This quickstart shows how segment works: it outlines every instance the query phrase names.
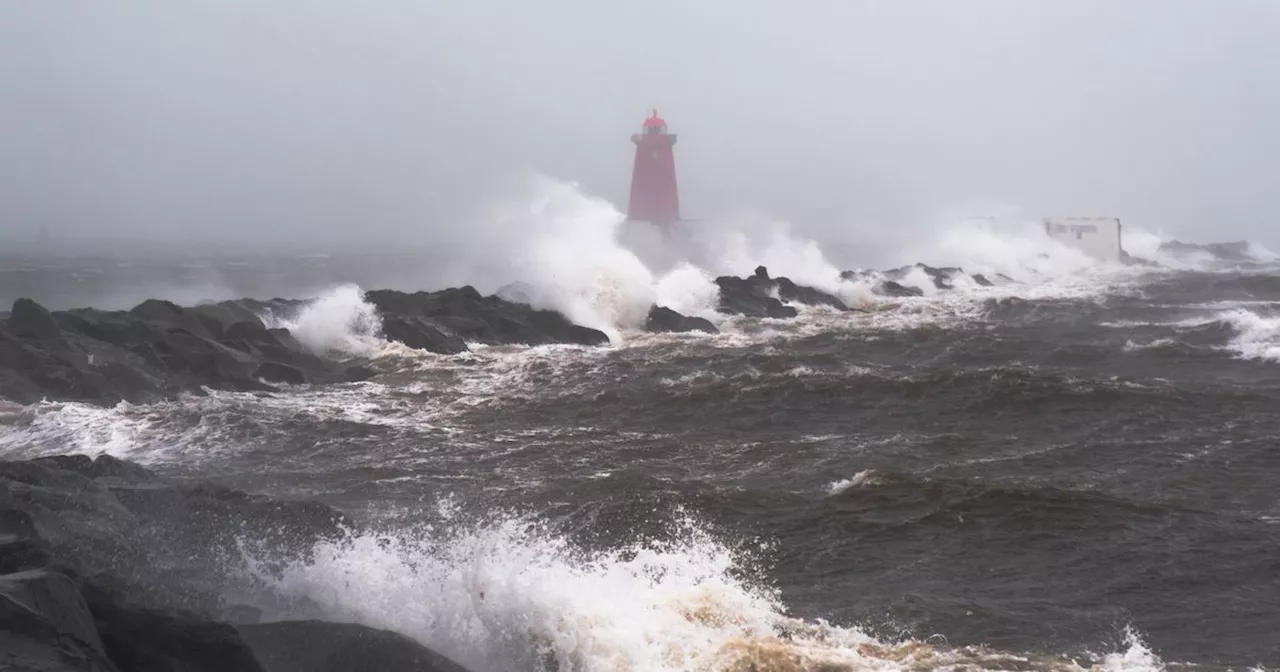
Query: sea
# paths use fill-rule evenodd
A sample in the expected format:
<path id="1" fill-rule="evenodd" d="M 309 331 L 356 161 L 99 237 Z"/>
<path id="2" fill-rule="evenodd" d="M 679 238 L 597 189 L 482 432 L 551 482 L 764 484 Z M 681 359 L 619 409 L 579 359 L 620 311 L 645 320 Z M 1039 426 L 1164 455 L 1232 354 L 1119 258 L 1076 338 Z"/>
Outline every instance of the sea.
<path id="1" fill-rule="evenodd" d="M 0 457 L 14 459 L 61 453 L 111 454 L 173 478 L 210 480 L 266 496 L 322 500 L 365 523 L 339 540 L 318 542 L 307 555 L 280 559 L 265 585 L 274 596 L 306 597 L 329 617 L 401 632 L 477 671 L 1053 670 L 1278 669 L 1280 661 L 1280 263 L 1259 244 L 1246 260 L 1161 253 L 1159 236 L 1126 227 L 1125 248 L 1160 266 L 1103 264 L 1037 234 L 1036 226 L 963 222 L 930 234 L 930 243 L 864 269 L 920 261 L 1002 280 L 989 287 L 962 277 L 944 291 L 917 269 L 901 282 L 923 289 L 919 297 L 877 297 L 866 280 L 840 280 L 855 243 L 838 254 L 782 225 L 711 223 L 677 247 L 626 229 L 615 206 L 557 183 L 539 197 L 507 211 L 488 247 L 367 252 L 8 253 L 0 263 L 0 300 L 29 296 L 52 308 L 125 308 L 152 296 L 188 304 L 246 296 L 312 299 L 282 322 L 318 353 L 371 358 L 379 375 L 366 382 L 252 393 L 218 391 L 149 405 L 0 402 Z M 490 293 L 517 281 L 534 301 L 611 335 L 609 346 L 481 346 L 447 357 L 383 340 L 366 289 L 432 290 L 466 283 Z M 746 319 L 716 313 L 715 275 L 748 275 L 757 265 L 842 296 L 857 312 L 803 307 L 793 320 Z M 720 334 L 647 334 L 639 326 L 653 301 L 715 321 Z M 241 548 L 227 572 L 256 572 L 263 549 Z"/>

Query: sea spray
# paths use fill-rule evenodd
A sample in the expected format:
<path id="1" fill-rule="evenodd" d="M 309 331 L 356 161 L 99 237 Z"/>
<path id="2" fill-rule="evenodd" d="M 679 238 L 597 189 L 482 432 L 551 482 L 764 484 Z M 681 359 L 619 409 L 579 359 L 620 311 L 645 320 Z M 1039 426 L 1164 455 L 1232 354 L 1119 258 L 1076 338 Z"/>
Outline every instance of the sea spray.
<path id="1" fill-rule="evenodd" d="M 363 290 L 354 284 L 344 284 L 331 289 L 286 314 L 269 313 L 260 316 L 267 328 L 286 328 L 303 345 L 319 355 L 372 355 L 387 343 L 381 336 L 381 318 L 375 306 L 365 300 Z"/>
<path id="2" fill-rule="evenodd" d="M 602 671 L 860 670 L 900 670 L 963 666 L 973 669 L 1006 669 L 1012 661 L 1033 669 L 1081 669 L 1054 657 L 1038 660 L 1019 654 L 981 649 L 946 649 L 922 640 L 880 641 L 859 628 L 791 617 L 776 591 L 749 577 L 755 573 L 739 554 L 682 514 L 677 514 L 670 541 L 639 541 L 611 550 L 586 550 L 537 517 L 502 514 L 483 522 L 464 522 L 443 514 L 438 524 L 384 533 L 352 533 L 342 540 L 318 542 L 306 558 L 282 564 L 246 557 L 246 567 L 275 600 L 305 601 L 327 618 L 352 621 L 405 634 L 473 670 Z M 1127 631 L 1125 651 L 1095 656 L 1095 665 L 1104 669 L 1146 671 L 1163 667 L 1133 631 Z"/>

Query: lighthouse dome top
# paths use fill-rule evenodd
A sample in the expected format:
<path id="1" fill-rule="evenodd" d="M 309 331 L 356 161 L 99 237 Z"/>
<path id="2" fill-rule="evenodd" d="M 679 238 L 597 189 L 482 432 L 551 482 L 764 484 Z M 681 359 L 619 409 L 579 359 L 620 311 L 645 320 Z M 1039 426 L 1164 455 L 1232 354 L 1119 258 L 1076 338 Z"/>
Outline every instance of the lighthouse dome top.
<path id="1" fill-rule="evenodd" d="M 666 122 L 658 114 L 654 109 L 652 115 L 646 119 L 643 125 L 644 131 L 648 133 L 661 133 L 666 131 Z"/>

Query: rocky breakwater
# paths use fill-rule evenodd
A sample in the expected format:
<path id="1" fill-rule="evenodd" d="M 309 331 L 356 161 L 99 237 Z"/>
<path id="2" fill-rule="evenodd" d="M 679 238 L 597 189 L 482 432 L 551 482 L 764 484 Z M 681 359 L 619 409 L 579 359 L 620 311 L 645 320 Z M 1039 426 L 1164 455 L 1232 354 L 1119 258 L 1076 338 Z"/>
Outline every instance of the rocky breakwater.
<path id="1" fill-rule="evenodd" d="M 771 278 L 766 267 L 758 266 L 752 276 L 744 278 L 729 276 L 718 277 L 715 281 L 719 289 L 719 302 L 718 309 L 720 313 L 762 318 L 787 319 L 797 317 L 798 311 L 792 304 L 796 303 L 813 306 L 825 306 L 844 311 L 854 310 L 840 298 L 812 287 L 799 285 L 785 277 Z"/>
<path id="2" fill-rule="evenodd" d="M 935 290 L 940 291 L 954 290 L 959 282 L 968 282 L 975 286 L 986 287 L 1017 283 L 1014 279 L 1002 274 L 997 274 L 990 279 L 981 273 L 969 274 L 959 267 L 936 267 L 921 263 L 905 266 L 883 271 L 869 270 L 849 270 L 841 273 L 842 280 L 865 282 L 870 286 L 873 293 L 882 296 L 900 298 L 924 296 L 926 292 L 923 287 L 910 284 L 910 276 L 916 275 Z"/>
<path id="3" fill-rule="evenodd" d="M 262 574 L 271 572 L 271 560 L 304 559 L 316 540 L 341 536 L 344 526 L 356 526 L 338 511 L 314 502 L 275 501 L 208 484 L 179 484 L 166 481 L 138 465 L 103 456 L 70 455 L 0 463 L 0 669 L 84 672 L 215 672 L 352 672 L 377 669 L 429 672 L 465 672 L 457 663 L 400 635 L 354 624 L 316 621 L 304 600 L 270 602 Z M 253 572 L 246 572 L 242 549 L 252 549 L 260 561 Z M 238 603 L 235 596 L 251 596 L 256 605 Z M 306 614 L 307 620 L 280 618 L 289 614 Z"/>
<path id="4" fill-rule="evenodd" d="M 77 401 L 107 405 L 123 401 L 146 403 L 170 398 L 182 392 L 200 394 L 204 388 L 246 391 L 276 391 L 281 384 L 354 382 L 374 375 L 363 355 L 313 342 L 303 344 L 289 329 L 270 326 L 263 316 L 280 316 L 287 322 L 304 313 L 311 302 L 280 299 L 268 301 L 241 300 L 185 307 L 163 300 L 148 300 L 127 311 L 104 311 L 91 308 L 51 311 L 28 299 L 18 299 L 6 319 L 0 319 L 0 397 L 25 404 L 43 399 Z M 379 309 L 381 325 L 371 327 L 379 334 L 412 347 L 439 353 L 462 352 L 469 342 L 508 344 L 572 343 L 590 345 L 608 343 L 608 336 L 596 330 L 575 325 L 559 314 L 492 297 L 483 297 L 470 286 L 436 292 L 407 293 L 389 290 L 368 292 L 367 299 Z"/>

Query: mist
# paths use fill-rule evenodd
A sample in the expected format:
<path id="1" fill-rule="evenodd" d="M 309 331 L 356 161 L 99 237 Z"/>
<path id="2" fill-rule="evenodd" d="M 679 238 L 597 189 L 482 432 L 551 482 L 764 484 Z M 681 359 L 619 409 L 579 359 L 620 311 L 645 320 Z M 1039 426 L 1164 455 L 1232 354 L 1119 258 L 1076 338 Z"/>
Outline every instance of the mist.
<path id="1" fill-rule="evenodd" d="M 655 107 L 680 137 L 676 149 L 684 215 L 712 218 L 742 211 L 787 222 L 798 233 L 847 249 L 881 250 L 914 240 L 950 218 L 991 214 L 1114 216 L 1133 226 L 1188 240 L 1252 239 L 1275 246 L 1269 201 L 1280 169 L 1275 151 L 1280 80 L 1280 6 L 1268 0 L 1026 2 L 1021 0 L 874 2 L 597 3 L 588 1 L 431 3 L 389 0 L 366 7 L 330 0 L 297 3 L 224 0 L 182 3 L 3 3 L 0 10 L 0 243 L 33 239 L 43 228 L 56 240 L 133 247 L 145 244 L 211 249 L 428 247 L 466 241 L 475 224 L 533 174 L 569 181 L 625 211 L 632 152 L 629 136 Z"/>

